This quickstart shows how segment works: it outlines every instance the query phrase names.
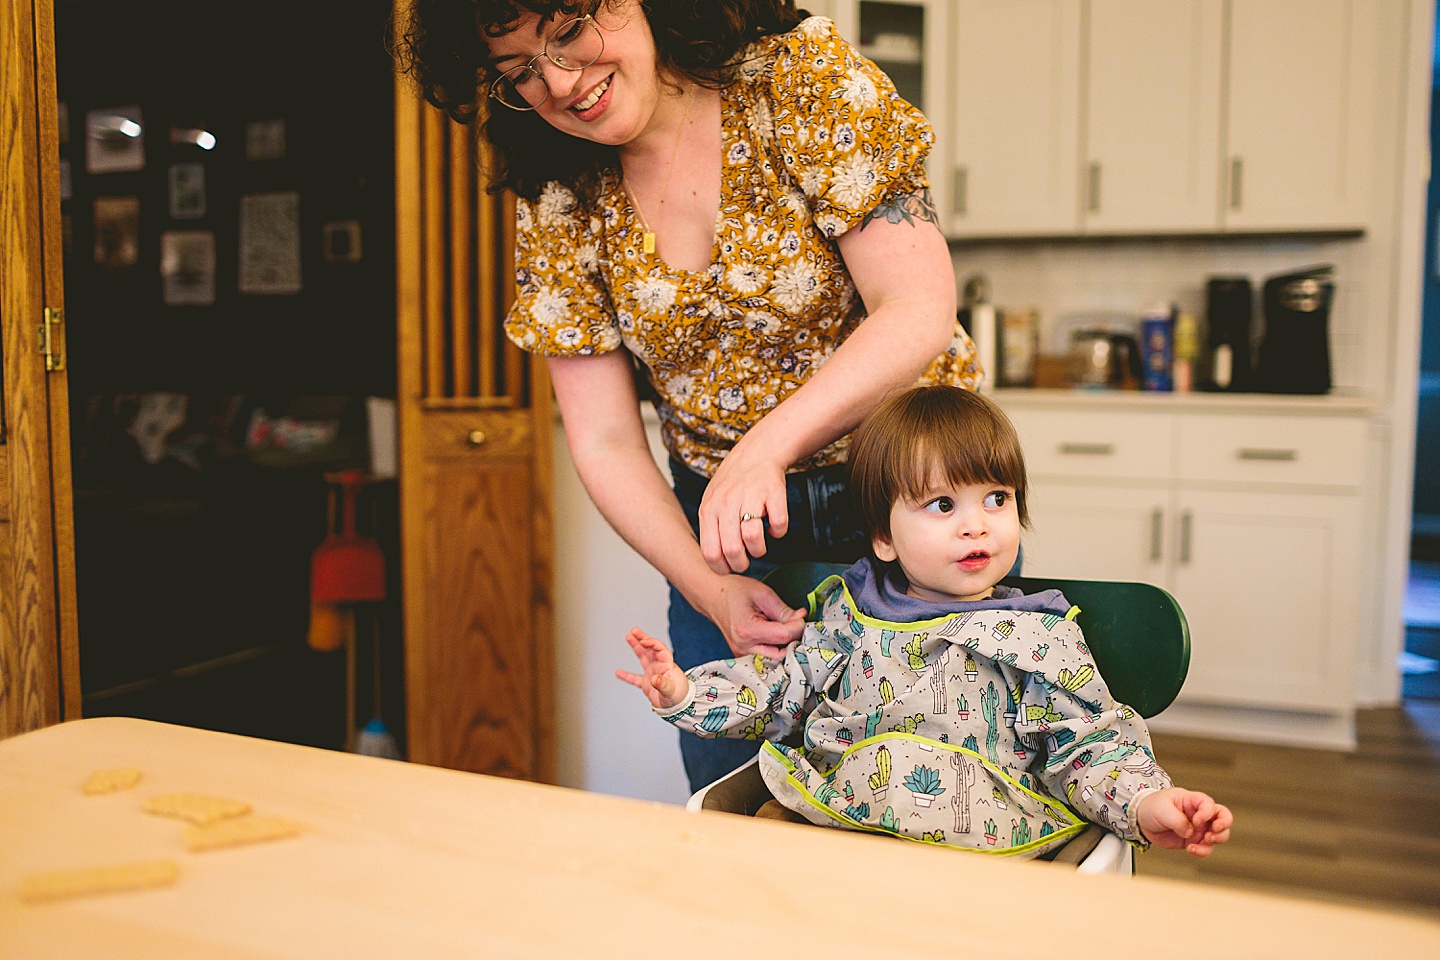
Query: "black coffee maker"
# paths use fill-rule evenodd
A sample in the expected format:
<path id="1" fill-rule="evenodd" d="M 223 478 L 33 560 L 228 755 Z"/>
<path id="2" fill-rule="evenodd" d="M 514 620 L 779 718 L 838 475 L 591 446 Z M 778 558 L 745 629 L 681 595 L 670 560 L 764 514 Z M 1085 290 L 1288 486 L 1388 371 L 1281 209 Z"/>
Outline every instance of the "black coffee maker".
<path id="1" fill-rule="evenodd" d="M 1250 344 L 1253 309 L 1253 291 L 1250 279 L 1244 276 L 1216 276 L 1208 279 L 1206 289 L 1206 317 L 1208 332 L 1208 350 L 1205 359 L 1209 375 L 1203 385 L 1204 389 L 1226 391 L 1247 391 L 1251 389 L 1251 353 Z"/>
<path id="2" fill-rule="evenodd" d="M 1263 392 L 1299 394 L 1324 394 L 1332 387 L 1328 326 L 1334 291 L 1334 269 L 1332 265 L 1322 265 L 1268 278 L 1263 289 L 1265 332 L 1259 351 L 1254 389 Z"/>

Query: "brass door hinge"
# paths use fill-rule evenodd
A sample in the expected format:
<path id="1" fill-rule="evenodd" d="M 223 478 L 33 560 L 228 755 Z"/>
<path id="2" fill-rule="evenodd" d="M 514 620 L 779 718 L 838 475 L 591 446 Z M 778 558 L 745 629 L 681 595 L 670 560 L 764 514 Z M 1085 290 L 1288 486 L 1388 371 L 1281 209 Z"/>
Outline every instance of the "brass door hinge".
<path id="1" fill-rule="evenodd" d="M 39 328 L 40 351 L 44 358 L 47 372 L 61 371 L 66 368 L 63 354 L 63 331 L 59 329 L 63 321 L 63 309 L 45 307 L 43 321 Z"/>

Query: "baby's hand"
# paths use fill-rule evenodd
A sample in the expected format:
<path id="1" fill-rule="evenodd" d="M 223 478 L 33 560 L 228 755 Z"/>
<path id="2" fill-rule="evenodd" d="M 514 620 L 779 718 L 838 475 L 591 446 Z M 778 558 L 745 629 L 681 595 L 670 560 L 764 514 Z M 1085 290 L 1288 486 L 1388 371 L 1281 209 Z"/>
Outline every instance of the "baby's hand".
<path id="1" fill-rule="evenodd" d="M 658 640 L 646 634 L 638 628 L 633 628 L 625 639 L 638 658 L 644 670 L 644 674 L 635 674 L 620 670 L 616 671 L 616 677 L 642 690 L 655 708 L 667 709 L 680 703 L 689 692 L 690 680 L 675 663 L 668 648 Z"/>
<path id="2" fill-rule="evenodd" d="M 1144 795 L 1135 816 L 1141 831 L 1155 845 L 1170 849 L 1184 848 L 1194 856 L 1208 857 L 1214 846 L 1228 841 L 1233 818 L 1228 808 L 1217 803 L 1205 793 L 1172 787 Z"/>

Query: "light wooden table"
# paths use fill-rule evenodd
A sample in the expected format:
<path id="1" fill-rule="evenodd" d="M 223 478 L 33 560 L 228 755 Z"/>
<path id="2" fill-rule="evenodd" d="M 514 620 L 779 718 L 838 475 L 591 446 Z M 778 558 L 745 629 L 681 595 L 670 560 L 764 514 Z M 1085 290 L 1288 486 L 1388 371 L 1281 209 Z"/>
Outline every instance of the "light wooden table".
<path id="1" fill-rule="evenodd" d="M 1052 864 L 1004 862 L 872 836 L 714 814 L 689 814 L 677 808 L 134 720 L 111 718 L 64 724 L 0 742 L 0 958 L 435 958 L 754 957 L 823 950 L 828 957 L 873 959 L 1034 955 L 1247 958 L 1368 956 L 1389 945 L 1409 956 L 1440 957 L 1440 925 L 1413 918 L 1143 878 L 1082 877 Z M 179 822 L 144 814 L 139 805 L 151 794 L 184 790 L 249 800 L 258 813 L 282 814 L 310 825 L 298 838 L 221 851 L 186 853 Z M 181 864 L 176 886 L 40 904 L 22 903 L 16 894 L 21 877 L 34 871 L 165 856 Z M 137 766 L 146 776 L 134 790 L 85 797 L 79 788 L 95 768 Z"/>

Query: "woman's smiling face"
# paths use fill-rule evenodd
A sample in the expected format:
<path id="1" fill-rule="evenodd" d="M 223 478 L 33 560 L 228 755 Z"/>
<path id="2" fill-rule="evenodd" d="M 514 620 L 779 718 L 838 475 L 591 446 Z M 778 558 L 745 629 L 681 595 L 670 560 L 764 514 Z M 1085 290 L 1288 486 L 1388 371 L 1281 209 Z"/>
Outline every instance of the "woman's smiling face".
<path id="1" fill-rule="evenodd" d="M 543 56 L 532 64 L 542 76 L 551 95 L 535 111 L 547 122 L 563 133 L 598 143 L 621 146 L 640 138 L 652 121 L 662 91 L 655 42 L 638 0 L 605 1 L 595 12 L 594 19 L 604 39 L 604 48 L 597 61 L 578 71 L 562 69 Z M 563 14 L 546 18 L 527 13 L 505 34 L 487 39 L 491 63 L 500 72 L 525 64 L 542 52 L 552 32 L 571 18 Z"/>

